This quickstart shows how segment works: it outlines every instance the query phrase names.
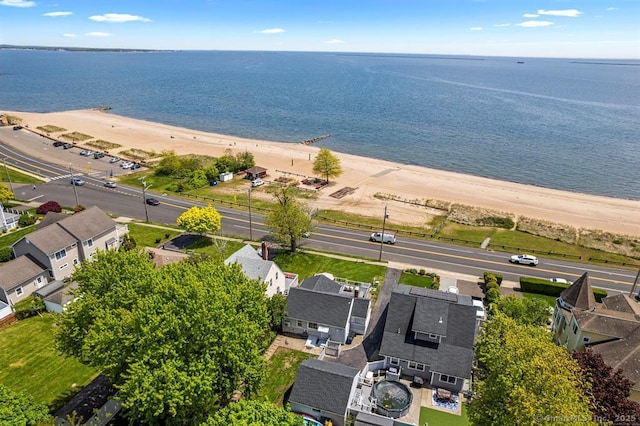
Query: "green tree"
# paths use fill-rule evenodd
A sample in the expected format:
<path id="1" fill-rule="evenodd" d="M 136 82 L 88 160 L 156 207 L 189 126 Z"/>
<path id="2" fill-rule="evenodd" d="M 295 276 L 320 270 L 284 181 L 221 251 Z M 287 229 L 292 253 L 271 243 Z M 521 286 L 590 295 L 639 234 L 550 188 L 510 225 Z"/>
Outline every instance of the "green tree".
<path id="1" fill-rule="evenodd" d="M 218 180 L 219 172 L 219 171 L 215 163 L 213 163 L 208 166 L 205 170 L 205 174 L 207 179 L 210 181 L 214 180 Z"/>
<path id="2" fill-rule="evenodd" d="M 590 387 L 583 377 L 579 366 L 563 348 L 555 345 L 551 340 L 547 331 L 540 327 L 518 325 L 515 321 L 498 312 L 483 328 L 476 349 L 478 364 L 475 373 L 474 390 L 476 394 L 469 407 L 468 415 L 473 425 L 529 425 L 550 422 L 544 418 L 561 419 L 565 422 L 583 420 L 588 424 L 592 418 L 590 410 Z"/>
<path id="3" fill-rule="evenodd" d="M 284 186 L 276 189 L 273 193 L 277 202 L 275 208 L 270 211 L 265 217 L 264 222 L 266 228 L 270 230 L 271 235 L 281 244 L 290 248 L 291 253 L 295 253 L 298 246 L 298 242 L 306 232 L 310 231 L 312 224 L 311 214 L 308 209 L 295 198 L 295 186 Z"/>
<path id="4" fill-rule="evenodd" d="M 328 183 L 329 178 L 339 177 L 343 172 L 340 161 L 335 155 L 325 148 L 321 148 L 314 160 L 313 167 L 313 172 L 324 177 Z"/>
<path id="5" fill-rule="evenodd" d="M 189 179 L 189 185 L 192 189 L 197 188 L 201 188 L 208 185 L 209 181 L 206 174 L 205 170 L 195 170 L 191 175 Z"/>
<path id="6" fill-rule="evenodd" d="M 286 307 L 287 297 L 283 294 L 275 294 L 268 300 L 268 306 L 271 318 L 271 329 L 275 331 L 282 331 L 282 324 L 283 320 L 287 317 Z"/>
<path id="7" fill-rule="evenodd" d="M 302 416 L 297 415 L 285 408 L 276 407 L 268 402 L 242 400 L 231 404 L 219 411 L 204 424 L 207 426 L 226 426 L 230 425 L 239 426 L 304 426 L 304 421 Z"/>
<path id="8" fill-rule="evenodd" d="M 255 160 L 253 154 L 246 151 L 244 152 L 240 152 L 236 154 L 236 171 L 245 170 L 255 166 Z"/>
<path id="9" fill-rule="evenodd" d="M 39 425 L 51 419 L 48 413 L 47 407 L 34 401 L 31 397 L 24 393 L 17 393 L 0 384 L 0 426 L 12 426 L 21 425 L 26 426 Z"/>
<path id="10" fill-rule="evenodd" d="M 15 198 L 15 196 L 13 192 L 7 187 L 4 184 L 0 184 L 0 203 L 5 204 L 10 200 Z"/>
<path id="11" fill-rule="evenodd" d="M 166 176 L 172 176 L 176 175 L 178 171 L 181 167 L 181 160 L 174 151 L 168 151 L 165 155 L 154 169 L 154 173 L 157 175 Z"/>
<path id="12" fill-rule="evenodd" d="M 100 369 L 111 378 L 117 388 L 126 414 L 132 420 L 151 425 L 189 425 L 203 422 L 229 402 L 236 389 L 249 398 L 258 392 L 264 373 L 263 354 L 267 347 L 270 321 L 264 283 L 246 278 L 239 266 L 207 261 L 196 263 L 176 263 L 156 270 L 146 253 L 133 251 L 101 251 L 72 276 L 79 284 L 78 292 L 83 295 L 60 317 L 56 331 L 56 345 L 65 355 L 74 356 L 86 363 Z"/>
<path id="13" fill-rule="evenodd" d="M 234 173 L 239 170 L 237 160 L 233 155 L 231 149 L 226 149 L 223 156 L 216 159 L 216 166 L 220 172 L 230 172 Z"/>
<path id="14" fill-rule="evenodd" d="M 195 206 L 186 211 L 177 218 L 177 225 L 185 229 L 190 232 L 194 232 L 203 235 L 207 233 L 218 232 L 221 228 L 221 222 L 222 218 L 218 211 L 210 205 L 206 207 L 201 207 Z"/>
<path id="15" fill-rule="evenodd" d="M 495 309 L 501 312 L 507 316 L 513 319 L 521 325 L 546 326 L 551 314 L 549 306 L 543 300 L 537 299 L 532 299 L 524 297 L 519 297 L 515 295 L 512 295 L 498 299 L 495 305 Z"/>

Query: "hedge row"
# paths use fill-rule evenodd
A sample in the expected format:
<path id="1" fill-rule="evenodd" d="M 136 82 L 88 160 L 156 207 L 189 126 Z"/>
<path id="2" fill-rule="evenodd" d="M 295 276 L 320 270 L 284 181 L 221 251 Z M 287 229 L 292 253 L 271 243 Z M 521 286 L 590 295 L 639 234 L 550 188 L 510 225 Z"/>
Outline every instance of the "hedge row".
<path id="1" fill-rule="evenodd" d="M 485 285 L 490 281 L 496 281 L 499 287 L 501 284 L 503 279 L 503 275 L 501 274 L 496 273 L 492 272 L 484 272 L 483 277 Z"/>
<path id="2" fill-rule="evenodd" d="M 532 293 L 559 297 L 562 291 L 569 287 L 569 284 L 556 283 L 543 279 L 528 277 L 520 277 L 520 287 L 522 291 Z M 599 289 L 593 289 L 593 293 L 596 301 L 601 302 L 607 295 L 606 291 Z"/>

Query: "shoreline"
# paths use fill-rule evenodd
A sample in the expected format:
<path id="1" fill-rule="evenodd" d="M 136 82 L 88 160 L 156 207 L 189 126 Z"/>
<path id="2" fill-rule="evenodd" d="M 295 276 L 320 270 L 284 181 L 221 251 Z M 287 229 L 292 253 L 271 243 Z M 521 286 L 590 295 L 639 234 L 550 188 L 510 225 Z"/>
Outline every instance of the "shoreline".
<path id="1" fill-rule="evenodd" d="M 377 198 L 375 194 L 390 194 L 402 200 L 435 200 L 493 210 L 579 228 L 604 231 L 623 235 L 640 236 L 640 201 L 565 191 L 400 163 L 332 151 L 341 160 L 343 175 L 332 180 L 332 185 L 320 192 L 312 207 L 342 211 L 375 217 L 382 215 L 386 204 L 393 222 L 415 225 L 425 225 L 433 216 L 429 209 Z M 253 154 L 257 165 L 268 169 L 268 180 L 273 180 L 283 172 L 312 177 L 312 162 L 319 148 L 311 144 L 257 140 L 206 132 L 121 116 L 108 111 L 91 109 L 46 113 L 2 111 L 6 114 L 19 117 L 32 129 L 42 126 L 51 125 L 90 135 L 94 138 L 116 143 L 123 147 L 108 151 L 113 154 L 132 148 L 158 152 L 173 150 L 178 154 L 204 154 L 217 157 L 229 149 L 234 154 L 245 151 Z M 353 192 L 341 199 L 331 198 L 330 194 L 345 187 L 354 188 Z"/>

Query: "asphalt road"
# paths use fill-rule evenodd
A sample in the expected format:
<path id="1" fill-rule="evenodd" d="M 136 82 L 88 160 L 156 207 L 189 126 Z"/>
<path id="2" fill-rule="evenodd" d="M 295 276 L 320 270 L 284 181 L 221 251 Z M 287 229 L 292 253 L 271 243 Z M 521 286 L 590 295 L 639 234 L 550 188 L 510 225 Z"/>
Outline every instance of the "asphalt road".
<path id="1" fill-rule="evenodd" d="M 52 147 L 52 141 L 25 130 L 14 131 L 9 127 L 0 129 L 0 154 L 6 163 L 42 176 L 47 182 L 32 189 L 31 185 L 14 185 L 14 191 L 18 199 L 42 202 L 54 200 L 63 205 L 97 206 L 114 215 L 144 220 L 148 214 L 149 221 L 167 224 L 175 224 L 176 218 L 184 211 L 194 205 L 205 205 L 194 201 L 163 195 L 150 188 L 145 195 L 159 198 L 160 206 L 144 206 L 142 186 L 132 187 L 121 185 L 114 189 L 103 187 L 105 181 L 111 174 L 115 176 L 131 173 L 109 162 L 109 157 L 96 160 L 78 155 L 79 149 L 75 148 L 67 150 Z M 507 253 L 453 245 L 399 236 L 396 245 L 383 245 L 382 259 L 412 265 L 417 268 L 444 270 L 472 276 L 481 276 L 485 270 L 503 274 L 506 280 L 516 281 L 523 275 L 541 278 L 562 277 L 573 281 L 587 271 L 593 286 L 609 290 L 629 292 L 637 271 L 539 257 L 540 262 L 537 267 L 514 265 L 507 262 L 512 253 Z M 380 244 L 367 241 L 371 231 L 347 229 L 323 224 L 318 226 L 309 238 L 302 241 L 304 247 L 376 259 L 380 256 Z M 247 210 L 236 210 L 221 206 L 215 206 L 223 217 L 223 234 L 245 238 L 261 239 L 267 235 L 261 215 L 252 212 L 251 227 Z M 71 173 L 80 175 L 86 184 L 75 188 L 70 183 Z"/>

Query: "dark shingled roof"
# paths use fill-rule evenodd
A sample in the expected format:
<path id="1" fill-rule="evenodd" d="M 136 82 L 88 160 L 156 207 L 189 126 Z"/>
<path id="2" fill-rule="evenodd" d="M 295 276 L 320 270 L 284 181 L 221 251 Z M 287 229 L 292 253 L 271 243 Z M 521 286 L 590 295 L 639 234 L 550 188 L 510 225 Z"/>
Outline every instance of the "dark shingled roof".
<path id="1" fill-rule="evenodd" d="M 61 220 L 70 217 L 66 214 L 65 214 L 57 212 L 47 212 L 45 216 L 36 226 L 37 229 L 41 229 L 52 224 L 56 223 Z"/>
<path id="2" fill-rule="evenodd" d="M 358 375 L 359 370 L 345 365 L 314 359 L 307 359 L 300 365 L 297 376 L 288 402 L 294 402 L 318 409 L 344 416 L 349 402 L 350 393 L 354 379 Z"/>
<path id="3" fill-rule="evenodd" d="M 33 293 L 43 299 L 52 294 L 64 288 L 64 281 L 55 280 L 50 282 L 46 285 L 39 289 Z"/>
<path id="4" fill-rule="evenodd" d="M 107 215 L 100 209 L 94 206 L 57 222 L 58 225 L 74 236 L 80 241 L 85 241 L 96 237 L 110 230 L 115 227 L 116 222 Z"/>
<path id="5" fill-rule="evenodd" d="M 7 291 L 9 291 L 42 274 L 46 269 L 33 258 L 29 255 L 24 255 L 0 265 L 0 287 Z"/>
<path id="6" fill-rule="evenodd" d="M 636 302 L 628 295 L 624 293 L 621 293 L 614 296 L 609 296 L 603 299 L 602 303 L 607 309 L 616 311 L 621 312 L 631 313 L 639 316 L 638 318 L 640 321 L 640 304 Z"/>
<path id="7" fill-rule="evenodd" d="M 574 310 L 573 314 L 581 330 L 602 335 L 618 338 L 622 338 L 631 334 L 635 329 L 640 327 L 640 322 L 632 313 L 620 312 L 607 309 L 597 309 L 593 311 L 578 311 Z"/>
<path id="8" fill-rule="evenodd" d="M 577 309 L 584 310 L 590 310 L 596 306 L 595 298 L 591 287 L 589 281 L 588 273 L 586 272 L 580 277 L 574 283 L 561 292 L 560 297 L 564 302 L 572 306 Z"/>
<path id="9" fill-rule="evenodd" d="M 629 335 L 619 340 L 605 343 L 590 345 L 593 352 L 601 354 L 603 359 L 606 364 L 615 369 L 622 369 L 625 377 L 635 382 L 632 388 L 640 392 L 640 326 Z"/>
<path id="10" fill-rule="evenodd" d="M 316 292 L 302 288 L 296 287 L 290 289 L 287 298 L 286 310 L 289 317 L 336 327 L 345 328 L 348 321 L 351 310 L 352 298 L 335 294 Z"/>
<path id="11" fill-rule="evenodd" d="M 68 247 L 77 242 L 76 238 L 55 223 L 26 235 L 26 236 L 22 238 L 47 255 L 51 255 L 62 249 Z"/>
<path id="12" fill-rule="evenodd" d="M 432 371 L 464 378 L 470 378 L 474 353 L 473 349 L 476 326 L 476 309 L 472 306 L 471 297 L 432 290 L 413 291 L 413 287 L 400 285 L 391 294 L 386 322 L 379 355 L 411 360 L 428 365 Z M 438 321 L 441 313 L 446 312 L 443 322 L 446 326 L 446 330 L 440 334 L 446 336 L 438 343 L 414 339 L 414 329 L 425 330 L 427 326 L 416 322 L 432 319 L 434 315 L 428 314 L 430 310 L 437 313 Z"/>
<path id="13" fill-rule="evenodd" d="M 352 316 L 356 316 L 362 318 L 366 318 L 370 306 L 371 300 L 369 299 L 365 299 L 357 298 L 359 299 L 354 299 L 354 303 L 352 311 Z"/>
<path id="14" fill-rule="evenodd" d="M 331 293 L 338 294 L 342 288 L 342 285 L 330 279 L 324 275 L 320 274 L 304 279 L 299 287 L 318 292 Z"/>

